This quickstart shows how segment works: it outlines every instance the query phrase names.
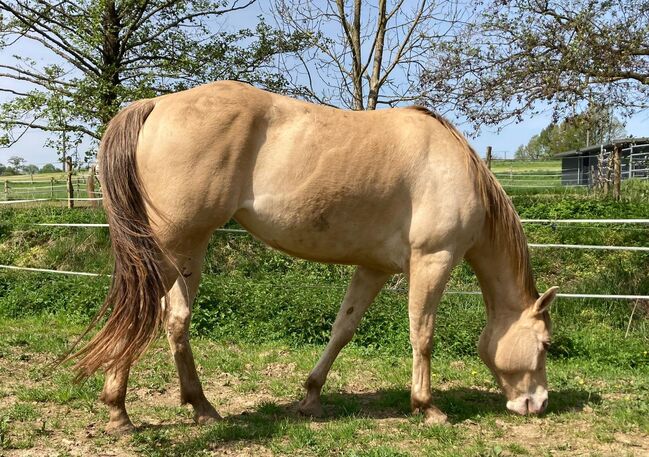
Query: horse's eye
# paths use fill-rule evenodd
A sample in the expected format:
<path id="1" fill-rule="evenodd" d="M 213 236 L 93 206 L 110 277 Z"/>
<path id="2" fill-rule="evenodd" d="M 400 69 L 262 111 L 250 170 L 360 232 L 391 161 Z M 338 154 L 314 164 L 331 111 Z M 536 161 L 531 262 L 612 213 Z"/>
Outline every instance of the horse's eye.
<path id="1" fill-rule="evenodd" d="M 551 343 L 550 341 L 543 341 L 542 344 L 544 350 L 549 350 Z"/>

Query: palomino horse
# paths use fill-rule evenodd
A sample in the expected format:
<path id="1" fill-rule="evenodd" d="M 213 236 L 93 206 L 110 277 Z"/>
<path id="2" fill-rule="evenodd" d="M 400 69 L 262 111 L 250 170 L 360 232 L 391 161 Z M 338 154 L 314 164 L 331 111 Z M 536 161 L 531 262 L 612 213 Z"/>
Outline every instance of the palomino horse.
<path id="1" fill-rule="evenodd" d="M 448 121 L 422 108 L 398 108 L 367 112 L 351 112 L 302 102 L 234 82 L 219 82 L 135 103 L 123 110 L 111 121 L 101 143 L 99 162 L 115 262 L 112 286 L 99 315 L 113 309 L 105 325 L 78 354 L 77 373 L 83 378 L 102 368 L 107 372 L 102 398 L 111 411 L 107 430 L 119 431 L 133 428 L 124 406 L 129 368 L 163 326 L 166 330 L 180 378 L 181 402 L 192 404 L 198 424 L 220 418 L 204 394 L 196 371 L 188 337 L 192 302 L 198 287 L 209 236 L 232 217 L 264 243 L 292 255 L 314 261 L 358 265 L 333 326 L 331 339 L 305 384 L 307 391 L 299 409 L 308 415 L 321 415 L 320 392 L 336 356 L 351 339 L 365 311 L 391 275 L 403 271 L 409 279 L 408 307 L 413 358 L 411 406 L 433 424 L 447 419 L 431 402 L 430 361 L 436 310 L 452 268 L 465 257 L 478 275 L 489 318 L 479 342 L 479 353 L 506 394 L 508 409 L 522 414 L 543 412 L 547 404 L 546 351 L 550 336 L 549 306 L 556 294 L 556 287 L 539 297 L 533 280 L 523 228 L 506 194 L 463 137 Z"/>

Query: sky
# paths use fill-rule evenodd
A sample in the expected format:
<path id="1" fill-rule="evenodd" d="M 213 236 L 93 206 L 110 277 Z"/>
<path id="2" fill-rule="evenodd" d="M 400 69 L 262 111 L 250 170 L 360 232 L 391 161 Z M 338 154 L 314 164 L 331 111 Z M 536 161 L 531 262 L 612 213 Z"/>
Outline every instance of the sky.
<path id="1" fill-rule="evenodd" d="M 492 146 L 494 157 L 501 158 L 512 158 L 516 149 L 522 144 L 526 144 L 533 135 L 537 134 L 551 122 L 551 114 L 548 109 L 548 112 L 525 118 L 522 122 L 512 124 L 499 128 L 483 128 L 477 136 L 468 138 L 470 142 L 480 155 L 484 156 L 487 146 Z M 7 159 L 12 156 L 22 156 L 27 162 L 41 166 L 47 163 L 56 163 L 57 155 L 54 150 L 48 148 L 44 145 L 48 134 L 41 131 L 33 130 L 24 135 L 21 141 L 9 148 L 0 148 L 0 163 L 7 164 Z M 227 15 L 227 21 L 221 21 L 217 26 L 223 29 L 232 31 L 245 27 L 254 27 L 260 14 L 268 17 L 267 2 L 261 2 L 245 10 Z M 33 42 L 21 40 L 18 45 L 6 50 L 0 50 L 0 62 L 5 61 L 9 62 L 11 55 L 17 53 L 31 57 L 41 63 L 52 63 L 52 54 L 44 50 Z M 625 120 L 625 128 L 628 135 L 636 137 L 644 137 L 649 136 L 649 112 L 645 111 Z M 0 79 L 0 83 L 4 87 L 21 88 L 20 84 L 6 79 Z M 459 124 L 459 129 L 469 131 L 470 127 Z M 0 94 L 0 101 L 8 98 L 6 94 Z M 446 115 L 453 120 L 452 112 Z M 272 19 L 268 19 L 268 23 L 273 23 Z"/>

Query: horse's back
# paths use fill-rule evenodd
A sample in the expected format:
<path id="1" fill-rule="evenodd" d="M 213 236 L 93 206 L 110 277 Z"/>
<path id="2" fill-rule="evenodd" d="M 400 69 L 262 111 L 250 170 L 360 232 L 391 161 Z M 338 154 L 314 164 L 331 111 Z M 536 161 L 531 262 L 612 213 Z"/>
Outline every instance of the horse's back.
<path id="1" fill-rule="evenodd" d="M 443 125 L 415 110 L 401 109 L 355 112 L 320 106 L 269 93 L 240 83 L 220 82 L 156 99 L 156 106 L 146 123 L 140 138 L 138 166 L 152 200 L 161 202 L 179 226 L 190 224 L 204 229 L 223 223 L 221 214 L 233 215 L 246 228 L 269 244 L 297 256 L 321 261 L 370 264 L 388 270 L 400 270 L 412 243 L 435 249 L 430 243 L 443 245 L 455 228 L 470 224 L 474 187 L 467 173 L 466 160 L 457 141 Z"/>

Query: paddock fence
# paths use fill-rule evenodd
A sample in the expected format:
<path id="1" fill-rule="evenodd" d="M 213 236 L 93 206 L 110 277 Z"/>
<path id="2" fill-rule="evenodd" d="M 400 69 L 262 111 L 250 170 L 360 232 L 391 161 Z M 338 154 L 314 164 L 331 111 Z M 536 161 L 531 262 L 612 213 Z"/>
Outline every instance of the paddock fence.
<path id="1" fill-rule="evenodd" d="M 635 230 L 649 230 L 649 219 L 521 219 L 522 224 L 536 224 L 556 226 L 575 225 L 583 226 L 590 225 L 595 228 L 599 225 L 609 225 L 624 226 L 628 229 Z M 606 251 L 649 252 L 649 246 L 584 245 L 576 244 L 541 243 L 528 243 L 529 249 L 560 249 L 598 251 Z M 583 293 L 559 293 L 558 297 L 570 299 L 591 299 L 616 300 L 649 301 L 649 294 L 625 294 L 611 293 L 605 294 Z M 0 264 L 0 270 L 33 272 L 62 275 L 101 277 L 107 277 L 111 275 L 94 272 L 83 272 Z M 107 229 L 109 224 L 101 223 L 60 223 L 54 222 L 36 223 L 20 224 L 0 224 L 5 226 L 38 227 L 65 227 L 73 229 Z M 240 229 L 223 228 L 215 230 L 217 233 L 241 236 L 250 236 L 246 230 Z M 444 293 L 458 295 L 481 295 L 480 291 L 448 290 Z M 404 291 L 404 289 L 392 289 L 398 291 Z"/>

